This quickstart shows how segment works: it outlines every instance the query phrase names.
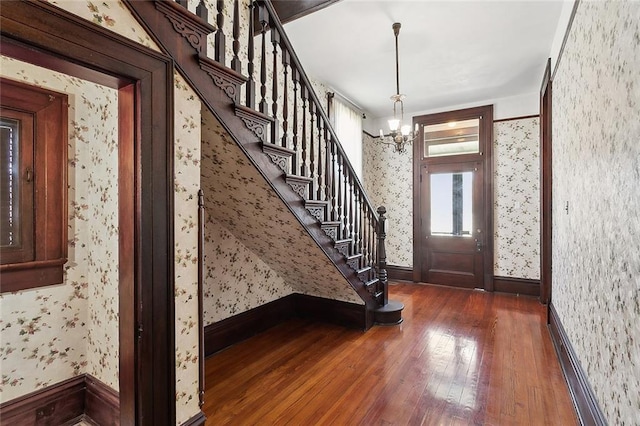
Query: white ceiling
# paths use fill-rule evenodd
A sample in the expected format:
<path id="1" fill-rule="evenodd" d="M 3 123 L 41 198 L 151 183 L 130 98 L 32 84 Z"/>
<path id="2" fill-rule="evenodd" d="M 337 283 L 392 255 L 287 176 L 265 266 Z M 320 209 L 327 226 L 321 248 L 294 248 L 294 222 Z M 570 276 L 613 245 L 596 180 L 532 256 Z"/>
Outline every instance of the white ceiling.
<path id="1" fill-rule="evenodd" d="M 335 4 L 285 25 L 286 31 L 307 74 L 324 82 L 368 113 L 373 118 L 392 115 L 392 102 L 388 98 L 396 92 L 394 39 L 392 24 L 399 21 L 402 25 L 399 36 L 400 92 L 406 94 L 405 114 L 420 111 L 538 92 L 562 7 L 562 1 L 510 1 L 342 0 Z"/>

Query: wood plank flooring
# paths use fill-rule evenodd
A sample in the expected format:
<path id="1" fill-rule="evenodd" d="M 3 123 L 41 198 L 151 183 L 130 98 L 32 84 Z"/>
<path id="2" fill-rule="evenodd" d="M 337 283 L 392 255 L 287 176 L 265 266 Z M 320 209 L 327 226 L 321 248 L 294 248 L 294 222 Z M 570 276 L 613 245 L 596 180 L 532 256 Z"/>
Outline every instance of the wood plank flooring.
<path id="1" fill-rule="evenodd" d="M 395 284 L 390 287 L 391 298 L 405 303 L 403 324 L 393 327 L 375 327 L 365 333 L 325 324 L 302 320 L 291 320 L 208 358 L 206 362 L 206 389 L 204 411 L 208 425 L 520 425 L 578 425 L 577 420 L 564 379 L 545 324 L 545 307 L 533 298 L 427 285 Z"/>

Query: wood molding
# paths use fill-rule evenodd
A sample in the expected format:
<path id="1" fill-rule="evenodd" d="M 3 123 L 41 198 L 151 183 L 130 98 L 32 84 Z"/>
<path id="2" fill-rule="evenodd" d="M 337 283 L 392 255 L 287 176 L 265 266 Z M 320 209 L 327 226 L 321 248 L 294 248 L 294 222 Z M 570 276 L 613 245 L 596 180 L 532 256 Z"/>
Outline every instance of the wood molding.
<path id="1" fill-rule="evenodd" d="M 534 296 L 538 297 L 540 294 L 540 280 L 530 279 L 495 276 L 493 280 L 494 284 L 494 291 L 501 292 L 524 295 Z"/>
<path id="2" fill-rule="evenodd" d="M 201 426 L 205 424 L 206 417 L 205 417 L 204 413 L 200 412 L 195 415 L 182 424 L 182 426 Z"/>
<path id="3" fill-rule="evenodd" d="M 295 293 L 209 325 L 205 326 L 204 335 L 205 356 L 209 356 L 226 348 L 247 339 L 287 320 L 294 317 L 310 319 L 322 322 L 328 322 L 351 328 L 366 330 L 367 314 L 364 305 L 300 294 Z"/>
<path id="4" fill-rule="evenodd" d="M 282 24 L 284 24 L 303 17 L 312 13 L 318 11 L 331 5 L 340 0 L 299 0 L 295 1 L 285 0 L 272 0 L 272 3 Z"/>
<path id="5" fill-rule="evenodd" d="M 552 151 L 552 91 L 551 68 L 551 59 L 548 58 L 540 91 L 540 145 L 539 149 L 540 163 L 540 301 L 544 304 L 549 304 L 551 300 L 552 286 L 552 264 L 553 202 L 552 192 L 553 188 L 552 182 L 553 178 Z"/>
<path id="6" fill-rule="evenodd" d="M 411 267 L 392 265 L 387 265 L 388 279 L 391 281 L 395 281 L 399 280 L 404 281 L 413 281 L 413 268 Z"/>
<path id="7" fill-rule="evenodd" d="M 205 356 L 209 356 L 219 351 L 249 338 L 292 317 L 294 312 L 293 307 L 293 295 L 284 297 L 260 306 L 206 326 L 204 330 L 204 338 Z"/>
<path id="8" fill-rule="evenodd" d="M 85 381 L 86 388 L 85 397 L 85 401 L 84 414 L 94 422 L 102 426 L 115 425 L 120 425 L 120 398 L 117 392 L 105 384 L 89 374 L 85 374 Z"/>
<path id="9" fill-rule="evenodd" d="M 45 424 L 74 424 L 81 419 L 86 419 L 93 424 L 104 426 L 120 425 L 120 406 L 118 393 L 94 377 L 88 374 L 83 374 L 0 404 L 0 416 L 3 424 L 22 425 Z"/>
<path id="10" fill-rule="evenodd" d="M 572 398 L 578 416 L 582 425 L 606 425 L 607 423 L 591 387 L 590 386 L 586 375 L 579 362 L 574 350 L 555 309 L 552 303 L 549 304 L 549 331 Z"/>
<path id="11" fill-rule="evenodd" d="M 527 119 L 534 118 L 538 118 L 539 116 L 539 114 L 532 114 L 534 115 L 529 115 L 513 117 L 509 118 L 499 119 L 494 119 L 494 123 L 509 121 Z"/>
<path id="12" fill-rule="evenodd" d="M 85 403 L 85 375 L 80 375 L 53 385 L 0 404 L 0 417 L 2 424 L 21 425 L 46 424 L 58 425 L 73 421 L 83 416 Z"/>

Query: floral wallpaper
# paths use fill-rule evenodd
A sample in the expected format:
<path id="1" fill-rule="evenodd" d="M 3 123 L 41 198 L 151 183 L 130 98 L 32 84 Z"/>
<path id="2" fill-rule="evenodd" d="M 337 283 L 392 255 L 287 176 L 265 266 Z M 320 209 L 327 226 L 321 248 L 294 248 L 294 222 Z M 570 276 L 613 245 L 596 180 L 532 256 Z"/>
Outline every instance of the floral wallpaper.
<path id="1" fill-rule="evenodd" d="M 206 217 L 205 232 L 205 274 L 204 297 L 204 324 L 208 325 L 229 317 L 294 293 L 293 288 L 268 265 L 231 233 L 220 224 L 213 214 L 208 213 Z"/>
<path id="2" fill-rule="evenodd" d="M 540 179 L 539 168 L 539 118 L 531 118 L 494 122 L 494 276 L 501 276 L 534 279 L 540 279 L 540 247 L 539 208 L 540 202 L 539 183 Z"/>
<path id="3" fill-rule="evenodd" d="M 206 207 L 210 215 L 275 271 L 295 292 L 360 304 L 364 303 L 347 281 L 314 241 L 236 144 L 225 132 L 218 121 L 207 110 L 203 110 L 202 147 L 202 186 L 205 193 Z M 265 281 L 255 282 L 256 294 L 263 294 L 271 284 Z M 247 305 L 246 301 L 239 300 L 237 306 Z M 219 312 L 216 317 L 222 317 Z M 227 311 L 226 316 L 232 315 Z"/>
<path id="4" fill-rule="evenodd" d="M 198 307 L 198 191 L 200 187 L 200 135 L 201 131 L 200 114 L 201 103 L 196 95 L 177 72 L 174 75 L 174 135 L 175 139 L 174 152 L 174 205 L 175 309 L 176 325 L 175 334 L 176 356 L 176 424 L 182 424 L 199 411 L 199 370 L 198 355 L 199 338 L 198 329 L 200 321 Z"/>
<path id="5" fill-rule="evenodd" d="M 553 211 L 552 272 L 553 288 L 552 301 L 608 423 L 614 425 L 633 425 L 638 423 L 640 408 L 640 245 L 640 119 L 640 88 L 638 73 L 640 66 L 640 2 L 599 2 L 582 1 L 579 5 L 553 83 Z"/>
<path id="6" fill-rule="evenodd" d="M 116 141 L 117 137 L 117 91 L 82 80 L 1 56 L 0 67 L 2 76 L 69 94 L 68 193 L 68 262 L 65 268 L 65 284 L 33 290 L 26 290 L 0 296 L 0 328 L 2 335 L 0 350 L 2 369 L 1 400 L 6 401 L 77 375 L 88 372 L 114 389 L 118 390 L 118 296 L 117 169 Z"/>
<path id="7" fill-rule="evenodd" d="M 413 158 L 411 148 L 402 154 L 395 153 L 390 146 L 380 144 L 378 139 L 363 132 L 363 184 L 372 203 L 376 209 L 380 206 L 385 206 L 387 210 L 387 237 L 386 242 L 387 264 L 412 267 L 413 263 Z"/>

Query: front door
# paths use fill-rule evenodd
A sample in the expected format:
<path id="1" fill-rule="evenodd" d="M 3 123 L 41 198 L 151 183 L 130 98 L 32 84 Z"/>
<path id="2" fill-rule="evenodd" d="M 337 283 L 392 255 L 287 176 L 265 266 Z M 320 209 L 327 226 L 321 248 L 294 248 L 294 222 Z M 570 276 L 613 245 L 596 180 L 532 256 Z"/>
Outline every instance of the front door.
<path id="1" fill-rule="evenodd" d="M 481 288 L 491 291 L 493 270 L 492 231 L 492 167 L 491 152 L 493 136 L 492 105 L 487 106 L 415 117 L 413 122 L 419 125 L 420 133 L 414 148 L 415 167 L 414 194 L 414 281 L 470 288 Z"/>
<path id="2" fill-rule="evenodd" d="M 484 237 L 482 230 L 484 221 L 483 208 L 483 168 L 480 162 L 423 165 L 422 201 L 424 205 L 422 209 L 422 235 L 423 245 L 422 274 L 426 282 L 472 288 L 483 288 L 483 247 Z"/>

